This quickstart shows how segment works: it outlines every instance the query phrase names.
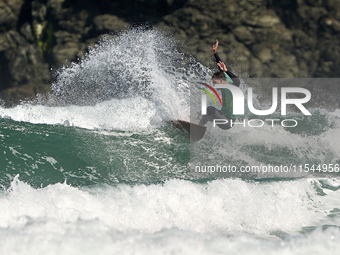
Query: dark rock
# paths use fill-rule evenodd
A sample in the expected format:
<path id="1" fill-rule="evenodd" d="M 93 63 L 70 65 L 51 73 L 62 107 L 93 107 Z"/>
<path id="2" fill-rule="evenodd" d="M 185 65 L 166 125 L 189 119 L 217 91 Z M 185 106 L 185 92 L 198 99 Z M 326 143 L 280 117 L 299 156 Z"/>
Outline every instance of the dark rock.
<path id="1" fill-rule="evenodd" d="M 37 21 L 37 22 L 41 22 L 45 21 L 46 17 L 47 9 L 46 5 L 38 1 L 33 1 L 32 3 L 32 7 L 31 7 L 32 12 L 31 14 L 33 19 Z"/>
<path id="2" fill-rule="evenodd" d="M 18 16 L 20 14 L 21 8 L 22 8 L 25 1 L 26 0 L 3 0 L 3 1 L 11 10 L 14 15 Z"/>
<path id="3" fill-rule="evenodd" d="M 257 44 L 252 47 L 252 50 L 255 56 L 263 62 L 267 62 L 271 60 L 273 58 L 273 54 L 269 44 L 267 43 L 260 43 L 262 44 Z"/>
<path id="4" fill-rule="evenodd" d="M 8 35 L 6 33 L 2 33 L 1 35 L 0 33 L 0 52 L 4 52 L 5 53 L 7 49 L 8 49 L 10 45 L 8 39 Z"/>
<path id="5" fill-rule="evenodd" d="M 0 1 L 0 32 L 4 32 L 16 27 L 18 20 L 18 16 L 20 9 L 24 2 L 23 0 L 15 0 L 11 1 L 7 0 L 8 1 Z"/>
<path id="6" fill-rule="evenodd" d="M 64 30 L 65 30 L 72 33 L 87 34 L 90 29 L 90 27 L 86 27 L 87 20 L 88 16 L 89 15 L 87 11 L 84 10 L 80 12 L 71 16 L 69 19 L 65 20 L 60 20 L 58 24 L 59 25 L 59 29 Z"/>
<path id="7" fill-rule="evenodd" d="M 63 8 L 63 3 L 66 1 L 64 0 L 48 0 L 46 4 L 47 10 L 46 9 L 47 14 L 50 18 L 51 19 L 55 20 L 59 20 L 63 19 L 65 14 L 67 13 L 67 9 Z"/>
<path id="8" fill-rule="evenodd" d="M 25 39 L 31 43 L 33 43 L 35 39 L 33 34 L 31 25 L 27 22 L 23 24 L 20 29 L 20 33 L 25 37 Z"/>
<path id="9" fill-rule="evenodd" d="M 49 75 L 48 64 L 44 63 L 41 58 L 39 51 L 36 47 L 28 42 L 17 32 L 13 31 L 10 31 L 0 37 L 2 47 L 0 50 L 0 55 L 1 77 L 6 82 L 0 85 L 2 89 L 10 87 L 18 87 L 26 84 L 29 82 L 33 83 L 37 85 L 42 84 L 49 80 Z"/>
<path id="10" fill-rule="evenodd" d="M 237 28 L 233 30 L 233 34 L 235 35 L 238 40 L 248 45 L 254 43 L 255 39 L 254 37 L 248 28 L 244 26 L 240 26 L 242 27 L 237 27 Z"/>
<path id="11" fill-rule="evenodd" d="M 54 34 L 56 42 L 57 45 L 61 45 L 65 44 L 69 42 L 76 42 L 76 43 L 80 41 L 81 37 L 81 35 L 76 33 L 71 33 L 67 31 L 64 31 L 60 30 L 54 33 Z"/>
<path id="12" fill-rule="evenodd" d="M 65 31 L 58 31 L 54 34 L 56 42 L 56 46 L 54 46 L 52 50 L 52 54 L 51 58 L 53 59 L 54 66 L 57 66 L 70 64 L 71 60 L 75 58 L 80 52 L 81 45 L 80 38 L 81 40 L 81 36 L 80 34 L 76 34 Z"/>
<path id="13" fill-rule="evenodd" d="M 264 27 L 272 27 L 277 24 L 281 22 L 279 18 L 274 13 L 270 14 L 257 16 L 253 16 L 248 19 L 245 19 L 244 23 L 251 26 Z"/>
<path id="14" fill-rule="evenodd" d="M 59 64 L 58 65 L 58 66 L 63 65 L 69 65 L 72 59 L 73 60 L 79 54 L 82 52 L 80 50 L 81 46 L 79 43 L 73 42 L 69 42 L 67 43 L 62 45 L 58 45 L 53 48 L 52 52 L 55 63 Z"/>
<path id="15" fill-rule="evenodd" d="M 259 78 L 262 77 L 262 71 L 263 67 L 262 63 L 259 59 L 255 58 L 250 58 L 249 72 L 249 76 L 251 77 L 255 77 Z"/>
<path id="16" fill-rule="evenodd" d="M 235 73 L 245 77 L 336 77 L 340 75 L 340 44 L 340 1 L 336 0 L 230 0 L 226 1 L 214 0 L 136 0 L 116 1 L 104 0 L 100 1 L 90 0 L 79 1 L 73 0 L 1 0 L 0 5 L 0 62 L 1 88 L 22 88 L 18 93 L 18 97 L 34 93 L 44 86 L 44 81 L 49 79 L 49 67 L 58 68 L 71 62 L 81 56 L 88 46 L 96 43 L 102 34 L 109 33 L 114 34 L 132 25 L 146 24 L 150 27 L 154 25 L 161 29 L 171 32 L 185 43 L 183 51 L 194 56 L 206 65 L 217 67 L 212 58 L 211 46 L 218 38 L 220 42 L 219 55 Z M 2 93 L 14 98 L 14 89 Z"/>
<path id="17" fill-rule="evenodd" d="M 94 27 L 97 33 L 117 32 L 121 31 L 126 28 L 129 27 L 129 23 L 125 22 L 117 16 L 108 14 L 103 14 L 105 15 L 99 15 L 97 16 L 93 19 Z"/>

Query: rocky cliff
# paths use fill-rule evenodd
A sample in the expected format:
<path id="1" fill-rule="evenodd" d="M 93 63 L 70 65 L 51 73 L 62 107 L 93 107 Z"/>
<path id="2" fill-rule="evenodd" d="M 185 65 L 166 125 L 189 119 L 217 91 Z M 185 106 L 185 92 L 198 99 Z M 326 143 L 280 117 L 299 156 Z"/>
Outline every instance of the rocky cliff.
<path id="1" fill-rule="evenodd" d="M 340 0 L 334 0 L 173 0 L 134 0 L 118 1 L 100 0 L 0 0 L 0 85 L 1 95 L 8 103 L 18 103 L 20 99 L 32 97 L 38 92 L 47 91 L 51 82 L 51 68 L 56 69 L 73 61 L 77 61 L 90 45 L 94 45 L 105 32 L 115 34 L 129 27 L 142 24 L 150 27 L 155 26 L 161 29 L 173 31 L 185 44 L 186 51 L 208 64 L 213 65 L 211 54 L 211 47 L 217 37 L 220 42 L 219 54 L 232 68 L 234 72 L 244 77 L 340 77 L 339 65 L 340 53 Z"/>

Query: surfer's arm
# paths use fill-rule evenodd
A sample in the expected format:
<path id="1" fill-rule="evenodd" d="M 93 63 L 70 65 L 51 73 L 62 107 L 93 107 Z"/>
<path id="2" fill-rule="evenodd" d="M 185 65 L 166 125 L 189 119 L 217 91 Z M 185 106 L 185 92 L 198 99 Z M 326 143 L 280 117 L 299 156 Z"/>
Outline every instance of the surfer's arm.
<path id="1" fill-rule="evenodd" d="M 240 81 L 238 77 L 226 68 L 225 64 L 223 63 L 217 53 L 215 54 L 214 54 L 216 61 L 220 71 L 223 72 L 224 72 L 233 80 L 233 84 L 237 86 L 241 85 L 240 84 Z"/>
<path id="2" fill-rule="evenodd" d="M 220 65 L 219 63 L 224 63 L 223 62 L 220 58 L 217 53 L 218 43 L 219 45 L 218 40 L 216 40 L 216 42 L 213 46 L 212 48 L 214 56 L 216 60 L 216 62 L 219 67 L 220 71 L 223 71 L 224 73 L 224 70 L 222 70 Z M 225 65 L 223 64 L 224 66 L 225 68 Z M 227 68 L 224 69 L 226 69 L 227 72 Z"/>
<path id="3" fill-rule="evenodd" d="M 222 61 L 216 52 L 215 54 L 214 52 L 214 56 L 216 60 L 216 63 L 222 62 Z"/>
<path id="4" fill-rule="evenodd" d="M 233 85 L 234 85 L 238 87 L 240 85 L 240 81 L 238 77 L 236 75 L 229 71 L 224 72 L 232 79 L 233 83 Z"/>
<path id="5" fill-rule="evenodd" d="M 222 72 L 227 72 L 227 69 L 225 65 L 222 61 L 219 61 L 217 64 L 219 68 Z"/>
<path id="6" fill-rule="evenodd" d="M 213 48 L 212 48 L 215 59 L 220 71 L 225 72 L 232 80 L 234 85 L 238 86 L 240 85 L 240 81 L 238 77 L 227 69 L 224 64 L 222 60 L 220 58 L 217 53 L 218 44 L 219 44 L 217 39 L 216 42 L 213 46 Z M 220 63 L 222 63 L 224 65 L 225 69 L 223 68 L 222 70 L 222 67 Z"/>
<path id="7" fill-rule="evenodd" d="M 216 38 L 216 42 L 213 46 L 212 51 L 213 49 L 213 54 L 216 54 L 217 52 L 218 45 L 218 41 Z"/>

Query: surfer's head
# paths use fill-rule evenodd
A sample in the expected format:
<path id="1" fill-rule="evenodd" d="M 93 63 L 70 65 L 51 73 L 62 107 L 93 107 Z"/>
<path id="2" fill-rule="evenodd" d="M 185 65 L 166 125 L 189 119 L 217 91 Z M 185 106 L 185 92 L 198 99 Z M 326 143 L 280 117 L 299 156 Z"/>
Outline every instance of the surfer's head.
<path id="1" fill-rule="evenodd" d="M 224 72 L 220 72 L 222 71 L 218 72 L 215 72 L 212 77 L 213 83 L 216 84 L 228 84 L 228 81 L 227 83 L 226 78 Z"/>
<path id="2" fill-rule="evenodd" d="M 214 84 L 229 84 L 228 79 L 233 82 L 230 82 L 230 84 L 237 86 L 239 86 L 239 82 L 234 82 L 236 81 L 232 79 L 230 80 L 230 79 L 227 75 L 227 74 L 221 71 L 217 72 L 215 72 L 212 77 L 212 80 Z"/>

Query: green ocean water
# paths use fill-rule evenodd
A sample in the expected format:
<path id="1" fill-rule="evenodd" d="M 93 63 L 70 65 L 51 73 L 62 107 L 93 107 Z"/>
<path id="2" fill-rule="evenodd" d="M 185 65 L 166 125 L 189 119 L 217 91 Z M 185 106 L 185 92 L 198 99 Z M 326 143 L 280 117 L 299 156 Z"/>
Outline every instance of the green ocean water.
<path id="1" fill-rule="evenodd" d="M 271 131 L 274 137 L 277 132 L 283 132 L 287 137 L 293 134 L 299 137 L 304 137 L 305 144 L 318 144 L 318 148 L 309 148 L 300 144 L 294 144 L 294 138 L 288 143 L 279 145 L 274 141 L 270 144 L 248 139 L 244 144 L 236 140 L 240 133 L 247 134 L 256 132 L 258 136 L 267 136 L 268 128 L 259 128 L 255 131 L 242 127 L 228 133 L 222 133 L 209 126 L 205 138 L 197 143 L 190 143 L 188 134 L 180 130 L 175 129 L 167 123 L 162 123 L 149 129 L 129 131 L 119 130 L 93 130 L 77 127 L 58 124 L 36 124 L 20 121 L 15 121 L 8 118 L 1 119 L 0 127 L 2 155 L 0 161 L 3 173 L 0 184 L 6 188 L 18 173 L 21 180 L 35 187 L 44 187 L 50 184 L 66 182 L 75 187 L 99 184 L 133 183 L 156 183 L 175 178 L 194 180 L 215 178 L 213 175 L 195 173 L 189 163 L 197 161 L 201 163 L 212 161 L 232 165 L 250 165 L 254 160 L 264 164 L 279 165 L 299 165 L 307 163 L 318 165 L 325 162 L 340 163 L 335 152 L 319 139 L 320 134 L 333 131 L 321 124 L 327 123 L 326 116 L 316 112 L 313 117 L 321 121 L 314 125 L 310 125 L 310 117 L 300 120 L 297 128 L 283 128 L 277 125 Z M 226 137 L 231 144 L 228 149 L 234 155 L 222 156 L 228 150 L 216 151 L 216 146 L 223 148 L 223 144 L 219 144 L 221 137 Z M 244 174 L 236 177 L 246 178 L 252 178 L 251 175 Z M 237 154 L 246 155 L 240 160 Z M 337 176 L 336 171 L 330 176 Z M 287 174 L 286 178 L 295 177 Z"/>
<path id="2" fill-rule="evenodd" d="M 185 134 L 177 131 L 166 125 L 160 128 L 136 132 L 122 131 L 96 131 L 59 125 L 34 124 L 23 122 L 18 122 L 8 119 L 2 119 L 0 124 L 1 144 L 2 153 L 0 163 L 2 167 L 3 177 L 0 181 L 2 186 L 7 186 L 16 175 L 20 174 L 20 179 L 35 187 L 45 186 L 52 184 L 66 182 L 73 186 L 91 185 L 101 183 L 113 184 L 118 183 L 153 183 L 173 178 L 185 178 L 189 176 L 188 169 L 190 154 L 188 138 Z"/>

